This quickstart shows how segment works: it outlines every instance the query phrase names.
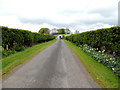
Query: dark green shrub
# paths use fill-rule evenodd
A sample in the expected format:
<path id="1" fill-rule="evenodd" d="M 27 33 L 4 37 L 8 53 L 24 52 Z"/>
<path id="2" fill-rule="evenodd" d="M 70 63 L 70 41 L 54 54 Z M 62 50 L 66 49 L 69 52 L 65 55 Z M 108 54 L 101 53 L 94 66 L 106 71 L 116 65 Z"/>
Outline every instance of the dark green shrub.
<path id="1" fill-rule="evenodd" d="M 118 26 L 109 28 L 101 29 L 97 29 L 99 30 L 85 32 L 78 34 L 74 34 L 70 36 L 67 36 L 66 39 L 76 44 L 77 45 L 82 45 L 86 44 L 94 48 L 99 48 L 97 49 L 101 50 L 105 49 L 105 51 L 111 54 L 113 54 L 115 52 L 117 56 L 120 56 L 120 27 Z"/>
<path id="2" fill-rule="evenodd" d="M 101 63 L 111 69 L 114 73 L 120 77 L 120 28 L 118 25 L 117 27 L 113 27 L 104 29 L 100 29 L 93 31 L 84 32 L 79 34 L 74 34 L 70 36 L 67 36 L 65 39 L 70 41 L 77 45 L 78 46 L 80 46 L 86 53 L 94 58 L 94 60 L 99 61 L 97 62 Z M 101 51 L 107 53 L 107 56 L 102 53 L 101 55 Z M 86 46 L 84 49 L 84 45 Z M 95 52 L 98 51 L 100 52 Z"/>
<path id="3" fill-rule="evenodd" d="M 55 39 L 55 36 L 51 35 L 42 35 L 38 33 L 34 33 L 30 31 L 18 29 L 15 29 L 6 27 L 0 26 L 0 28 L 2 31 L 2 46 L 5 50 L 5 53 L 4 51 L 3 56 L 8 56 L 11 51 L 12 50 L 19 51 L 23 51 L 24 49 L 24 47 L 30 47 L 35 44 L 44 42 L 49 41 Z"/>
<path id="4" fill-rule="evenodd" d="M 2 56 L 3 58 L 15 53 L 17 52 L 14 50 L 9 50 L 7 51 L 3 51 L 2 53 L 3 55 Z"/>

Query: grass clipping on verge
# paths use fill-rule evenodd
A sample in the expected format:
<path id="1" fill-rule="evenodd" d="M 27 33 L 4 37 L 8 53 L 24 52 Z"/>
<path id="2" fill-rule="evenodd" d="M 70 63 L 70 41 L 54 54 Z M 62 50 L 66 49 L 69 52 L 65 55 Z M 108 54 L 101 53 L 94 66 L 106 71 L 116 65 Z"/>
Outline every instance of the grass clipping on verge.
<path id="1" fill-rule="evenodd" d="M 14 71 L 15 67 L 20 65 L 21 64 L 22 64 L 28 60 L 29 60 L 38 53 L 40 52 L 55 42 L 57 40 L 53 40 L 48 42 L 47 42 L 35 45 L 31 47 L 26 48 L 24 51 L 16 53 L 7 57 L 2 59 L 2 76 L 3 78 L 10 73 Z"/>
<path id="2" fill-rule="evenodd" d="M 83 52 L 81 48 L 68 41 L 64 40 L 65 42 L 72 50 L 77 56 L 82 64 L 83 64 L 86 69 L 93 78 L 95 82 L 96 82 L 103 88 L 118 88 L 118 80 L 119 78 L 109 69 L 105 66 L 101 64 L 96 61 L 91 57 L 87 55 L 87 54 Z"/>

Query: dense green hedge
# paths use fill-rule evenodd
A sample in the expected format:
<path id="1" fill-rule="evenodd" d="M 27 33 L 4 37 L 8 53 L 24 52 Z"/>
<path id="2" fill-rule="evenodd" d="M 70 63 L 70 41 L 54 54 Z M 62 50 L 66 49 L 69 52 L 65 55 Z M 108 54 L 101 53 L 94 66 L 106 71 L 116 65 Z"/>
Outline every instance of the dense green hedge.
<path id="1" fill-rule="evenodd" d="M 118 27 L 104 28 L 106 29 L 100 29 L 93 31 L 84 32 L 79 34 L 74 34 L 66 37 L 67 40 L 72 42 L 76 44 L 78 46 L 82 48 L 86 53 L 94 58 L 94 60 L 99 61 L 97 62 L 101 63 L 111 69 L 116 75 L 120 77 L 120 27 L 116 26 Z M 108 54 L 103 54 L 106 53 Z M 96 52 L 97 51 L 99 52 Z"/>
<path id="2" fill-rule="evenodd" d="M 102 29 L 97 29 L 99 30 L 85 32 L 78 34 L 74 34 L 70 36 L 67 36 L 66 39 L 76 44 L 77 45 L 82 45 L 86 44 L 94 48 L 98 48 L 98 50 L 106 50 L 104 51 L 110 54 L 117 54 L 119 57 L 120 53 L 120 27 L 118 26 L 115 27 L 108 28 Z"/>
<path id="3" fill-rule="evenodd" d="M 42 35 L 38 33 L 34 33 L 30 31 L 18 29 L 15 29 L 1 26 L 0 29 L 2 29 L 2 46 L 4 49 L 5 50 L 11 50 L 20 51 L 25 47 L 29 47 L 35 44 L 44 42 L 55 39 L 55 36 L 51 35 Z"/>

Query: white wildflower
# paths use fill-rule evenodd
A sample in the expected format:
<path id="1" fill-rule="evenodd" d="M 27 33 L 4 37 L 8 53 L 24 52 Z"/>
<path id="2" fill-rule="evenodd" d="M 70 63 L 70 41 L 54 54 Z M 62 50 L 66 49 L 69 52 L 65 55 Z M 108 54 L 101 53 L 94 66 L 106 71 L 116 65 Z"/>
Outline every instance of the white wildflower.
<path id="1" fill-rule="evenodd" d="M 108 61 L 108 59 L 105 60 Z"/>
<path id="2" fill-rule="evenodd" d="M 100 62 L 100 60 L 97 61 Z"/>
<path id="3" fill-rule="evenodd" d="M 111 61 L 113 58 L 110 58 Z"/>
<path id="4" fill-rule="evenodd" d="M 113 71 L 116 69 L 112 68 Z"/>
<path id="5" fill-rule="evenodd" d="M 102 53 L 106 52 L 104 51 L 106 50 L 102 50 Z"/>

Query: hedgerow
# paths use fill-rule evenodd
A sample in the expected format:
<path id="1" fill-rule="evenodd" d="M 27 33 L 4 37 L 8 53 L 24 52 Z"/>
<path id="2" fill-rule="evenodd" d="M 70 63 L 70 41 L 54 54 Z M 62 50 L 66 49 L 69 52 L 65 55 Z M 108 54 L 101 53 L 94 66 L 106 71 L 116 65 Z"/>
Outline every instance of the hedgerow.
<path id="1" fill-rule="evenodd" d="M 0 28 L 2 31 L 2 47 L 4 48 L 3 55 L 4 57 L 4 51 L 6 56 L 7 56 L 6 53 L 7 50 L 11 50 L 9 51 L 9 55 L 11 51 L 12 54 L 12 51 L 20 51 L 24 50 L 25 47 L 30 47 L 36 44 L 49 41 L 55 39 L 55 36 L 51 35 L 42 35 L 38 33 L 35 33 L 30 31 L 18 29 L 9 28 L 7 27 L 1 26 Z"/>
<path id="2" fill-rule="evenodd" d="M 116 26 L 118 27 L 113 27 L 104 29 L 100 29 L 98 30 L 85 32 L 78 34 L 74 34 L 66 37 L 65 39 L 76 44 L 78 46 L 82 48 L 86 53 L 94 58 L 94 60 L 99 61 L 97 62 L 101 63 L 111 69 L 116 75 L 120 77 L 120 27 Z"/>
<path id="3" fill-rule="evenodd" d="M 70 36 L 67 36 L 66 39 L 76 44 L 77 45 L 82 45 L 86 44 L 91 47 L 96 48 L 98 48 L 98 50 L 106 50 L 104 51 L 110 54 L 115 54 L 119 56 L 120 54 L 120 27 L 118 26 L 109 28 L 101 29 L 97 29 L 99 30 L 85 32 L 78 34 L 74 34 Z"/>

